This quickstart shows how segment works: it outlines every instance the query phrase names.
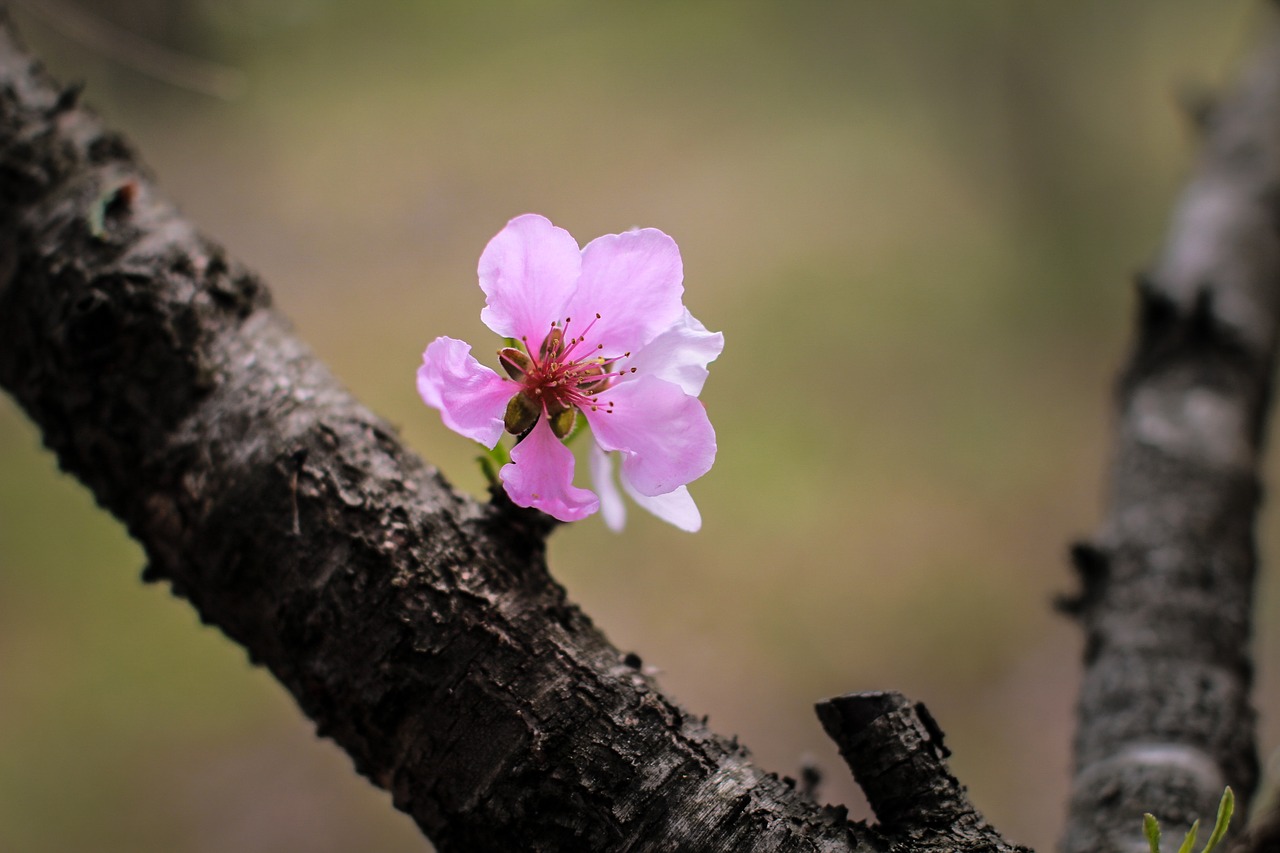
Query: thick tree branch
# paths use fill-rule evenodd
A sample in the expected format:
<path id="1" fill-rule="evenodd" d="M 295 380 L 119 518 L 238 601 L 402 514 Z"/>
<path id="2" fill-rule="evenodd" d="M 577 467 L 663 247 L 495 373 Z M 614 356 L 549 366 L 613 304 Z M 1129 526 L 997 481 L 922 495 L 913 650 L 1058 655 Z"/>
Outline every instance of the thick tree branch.
<path id="1" fill-rule="evenodd" d="M 143 545 L 149 561 L 143 578 L 166 581 L 283 683 L 323 734 L 343 746 L 363 775 L 388 790 L 442 851 L 859 851 L 922 849 L 904 824 L 888 835 L 848 821 L 844 808 L 820 808 L 789 781 L 757 769 L 737 742 L 723 739 L 660 693 L 631 656 L 614 649 L 548 574 L 543 552 L 550 519 L 501 500 L 483 506 L 452 491 L 437 472 L 401 446 L 392 429 L 356 402 L 289 331 L 262 284 L 177 215 L 156 193 L 126 142 L 77 105 L 78 91 L 58 89 L 16 42 L 0 5 L 0 383 L 41 427 L 46 443 Z"/>
<path id="2" fill-rule="evenodd" d="M 1144 850 L 1140 815 L 1149 810 L 1173 826 L 1199 817 L 1211 821 L 1225 784 L 1233 785 L 1239 803 L 1247 803 L 1257 779 L 1248 643 L 1256 559 L 1254 525 L 1260 497 L 1258 473 L 1280 314 L 1280 30 L 1273 29 L 1238 86 L 1205 117 L 1202 154 L 1176 210 L 1164 251 L 1138 286 L 1138 336 L 1118 389 L 1118 418 L 1107 514 L 1093 541 L 1075 546 L 1072 557 L 1084 583 L 1080 597 L 1066 604 L 1086 629 L 1085 672 L 1079 704 L 1075 778 L 1064 850 L 1070 853 Z"/>
<path id="3" fill-rule="evenodd" d="M 355 401 L 289 332 L 261 283 L 188 225 L 155 192 L 126 144 L 51 83 L 0 22 L 0 382 L 38 423 L 64 468 L 80 477 L 143 545 L 148 557 L 147 580 L 164 580 L 285 684 L 322 733 L 347 749 L 360 772 L 387 790 L 443 851 L 580 850 L 728 850 L 871 851 L 873 834 L 753 766 L 742 750 L 672 703 L 597 631 L 548 574 L 544 561 L 545 518 L 509 506 L 481 506 L 452 492 L 436 472 L 402 447 L 390 428 Z"/>

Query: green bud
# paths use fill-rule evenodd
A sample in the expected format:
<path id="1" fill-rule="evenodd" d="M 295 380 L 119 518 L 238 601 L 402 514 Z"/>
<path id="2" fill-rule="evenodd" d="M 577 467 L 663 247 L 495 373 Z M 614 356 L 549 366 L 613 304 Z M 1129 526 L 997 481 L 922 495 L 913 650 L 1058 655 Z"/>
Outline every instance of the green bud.
<path id="1" fill-rule="evenodd" d="M 504 417 L 504 426 L 507 432 L 517 435 L 521 435 L 529 431 L 536 423 L 541 411 L 539 405 L 522 392 L 513 396 L 507 405 Z"/>

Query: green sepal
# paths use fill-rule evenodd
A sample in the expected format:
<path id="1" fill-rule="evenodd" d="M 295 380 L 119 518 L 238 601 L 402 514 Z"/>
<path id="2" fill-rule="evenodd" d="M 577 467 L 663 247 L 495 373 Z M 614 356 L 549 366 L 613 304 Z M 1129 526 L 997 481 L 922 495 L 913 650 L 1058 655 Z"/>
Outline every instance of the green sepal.
<path id="1" fill-rule="evenodd" d="M 512 379 L 518 381 L 523 381 L 525 377 L 533 366 L 533 362 L 523 351 L 516 347 L 506 347 L 498 352 L 500 364 Z"/>
<path id="2" fill-rule="evenodd" d="M 571 406 L 549 415 L 550 425 L 553 433 L 557 438 L 564 439 L 573 431 L 576 425 L 576 409 Z"/>
<path id="3" fill-rule="evenodd" d="M 540 348 L 540 357 L 545 361 L 558 359 L 565 347 L 563 329 L 559 327 L 553 327 L 544 340 Z"/>
<path id="4" fill-rule="evenodd" d="M 1156 818 L 1150 813 L 1145 813 L 1143 820 L 1143 830 L 1149 845 L 1151 853 L 1160 853 L 1160 827 Z"/>
<path id="5" fill-rule="evenodd" d="M 1231 788 L 1227 785 L 1220 801 L 1213 831 L 1210 836 L 1202 853 L 1210 853 L 1221 840 L 1227 830 L 1234 811 L 1234 794 Z"/>
<path id="6" fill-rule="evenodd" d="M 541 413 L 541 407 L 524 393 L 520 392 L 512 396 L 507 405 L 504 416 L 504 426 L 507 432 L 517 435 L 523 435 L 534 427 Z"/>

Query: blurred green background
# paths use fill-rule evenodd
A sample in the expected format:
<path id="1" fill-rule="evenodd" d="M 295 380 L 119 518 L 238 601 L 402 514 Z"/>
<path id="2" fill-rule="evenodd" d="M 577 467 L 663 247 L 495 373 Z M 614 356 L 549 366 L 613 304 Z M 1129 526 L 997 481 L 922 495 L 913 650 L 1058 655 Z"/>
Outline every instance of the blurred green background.
<path id="1" fill-rule="evenodd" d="M 443 333 L 487 346 L 474 265 L 485 243 L 512 215 L 537 210 L 584 241 L 638 225 L 665 229 L 683 248 L 687 305 L 728 342 L 703 395 L 720 438 L 718 465 L 692 488 L 706 519 L 702 533 L 687 536 L 635 511 L 621 537 L 594 519 L 558 530 L 550 548 L 554 573 L 620 647 L 638 651 L 671 693 L 724 734 L 738 733 L 766 768 L 794 775 L 807 759 L 825 768 L 824 801 L 856 802 L 854 786 L 812 714 L 812 702 L 844 691 L 894 688 L 926 702 L 949 735 L 954 767 L 985 814 L 1016 840 L 1051 850 L 1062 821 L 1079 653 L 1079 632 L 1049 610 L 1051 595 L 1074 587 L 1063 553 L 1099 520 L 1112 379 L 1128 338 L 1131 275 L 1155 252 L 1194 145 L 1176 97 L 1222 83 L 1262 22 L 1261 3 L 1185 0 L 733 2 L 359 2 L 352 0 L 129 0 L 26 3 L 15 11 L 27 38 L 63 81 L 86 80 L 86 98 L 135 141 L 166 190 L 202 228 L 265 276 L 285 313 L 350 387 L 465 490 L 482 489 L 472 449 L 417 400 L 412 379 L 425 343 Z M 165 588 L 140 584 L 141 552 L 56 465 L 18 409 L 3 397 L 0 411 L 0 850 L 18 853 L 429 850 L 413 826 L 301 717 L 284 691 Z M 64 32 L 85 11 L 189 56 L 214 60 L 244 75 L 241 95 L 221 101 L 135 71 Z M 1260 705 L 1276 707 L 1280 602 L 1269 580 L 1260 601 Z M 1264 527 L 1264 554 L 1276 554 L 1273 513 Z"/>

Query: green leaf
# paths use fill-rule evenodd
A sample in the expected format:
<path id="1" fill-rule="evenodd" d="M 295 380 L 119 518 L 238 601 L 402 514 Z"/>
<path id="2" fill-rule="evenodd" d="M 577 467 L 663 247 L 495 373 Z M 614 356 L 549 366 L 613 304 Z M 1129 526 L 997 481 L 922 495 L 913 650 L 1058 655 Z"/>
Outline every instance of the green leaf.
<path id="1" fill-rule="evenodd" d="M 1152 853 L 1160 853 L 1159 843 L 1160 841 L 1160 828 L 1157 819 L 1151 813 L 1145 813 L 1143 821 L 1143 829 Z"/>
<path id="2" fill-rule="evenodd" d="M 1197 819 L 1192 825 L 1179 849 L 1178 853 L 1191 853 L 1194 844 L 1198 835 L 1199 820 Z"/>
<path id="3" fill-rule="evenodd" d="M 1210 853 L 1220 841 L 1227 831 L 1234 809 L 1234 793 L 1228 785 L 1224 790 L 1218 809 L 1214 829 L 1202 853 Z"/>

